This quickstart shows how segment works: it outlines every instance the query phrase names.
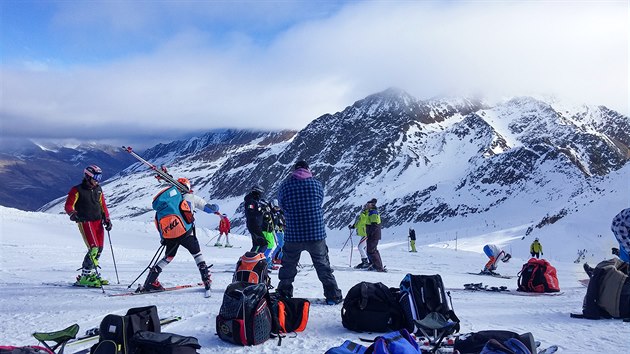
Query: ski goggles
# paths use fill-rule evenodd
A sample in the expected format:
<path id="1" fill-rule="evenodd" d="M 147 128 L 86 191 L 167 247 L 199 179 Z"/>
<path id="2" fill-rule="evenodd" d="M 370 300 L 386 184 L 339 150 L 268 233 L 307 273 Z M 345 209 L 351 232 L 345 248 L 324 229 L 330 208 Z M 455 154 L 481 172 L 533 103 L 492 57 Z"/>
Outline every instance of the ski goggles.
<path id="1" fill-rule="evenodd" d="M 92 179 L 98 182 L 100 182 L 102 179 L 102 174 L 95 174 L 91 176 Z"/>

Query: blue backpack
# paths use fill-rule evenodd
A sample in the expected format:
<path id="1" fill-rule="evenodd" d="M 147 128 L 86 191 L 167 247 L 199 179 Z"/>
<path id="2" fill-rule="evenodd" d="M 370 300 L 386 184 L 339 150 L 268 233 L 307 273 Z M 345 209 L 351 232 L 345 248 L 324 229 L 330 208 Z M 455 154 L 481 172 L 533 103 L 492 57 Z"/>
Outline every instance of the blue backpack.
<path id="1" fill-rule="evenodd" d="M 401 330 L 388 333 L 384 335 L 375 338 L 374 343 L 367 348 L 365 354 L 420 354 L 421 352 L 417 343 L 410 335 L 406 329 L 401 329 Z"/>
<path id="2" fill-rule="evenodd" d="M 193 226 L 194 218 L 189 202 L 185 201 L 182 195 L 176 187 L 172 186 L 163 190 L 156 195 L 153 200 L 152 207 L 156 212 L 155 219 L 156 226 L 162 238 L 167 239 L 171 239 L 179 237 L 185 234 Z"/>

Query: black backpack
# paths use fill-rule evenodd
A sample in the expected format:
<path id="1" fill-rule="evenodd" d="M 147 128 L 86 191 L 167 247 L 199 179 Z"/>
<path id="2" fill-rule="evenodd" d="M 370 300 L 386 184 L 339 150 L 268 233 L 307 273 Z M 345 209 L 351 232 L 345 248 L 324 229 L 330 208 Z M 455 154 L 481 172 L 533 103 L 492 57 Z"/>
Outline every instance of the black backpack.
<path id="1" fill-rule="evenodd" d="M 381 283 L 376 283 L 362 282 L 352 287 L 348 292 L 345 297 L 341 311 L 342 323 L 345 328 L 355 331 L 378 332 L 388 332 L 401 329 L 405 327 L 404 315 L 400 306 L 397 288 L 390 288 Z"/>
<path id="2" fill-rule="evenodd" d="M 448 303 L 444 285 L 440 274 L 432 275 L 417 275 L 407 274 L 400 283 L 400 303 L 404 312 L 406 321 L 405 328 L 412 334 L 416 326 L 414 321 L 424 319 L 429 313 L 436 312 L 444 316 L 445 320 L 450 320 L 457 323 L 454 328 L 455 333 L 459 331 L 459 320 Z"/>
<path id="3" fill-rule="evenodd" d="M 161 333 L 161 327 L 156 305 L 146 307 L 132 308 L 127 311 L 126 315 L 123 316 L 111 314 L 105 316 L 101 322 L 99 328 L 99 343 L 105 341 L 112 341 L 117 344 L 119 352 L 123 354 L 132 353 L 136 350 L 130 342 L 131 337 L 138 331 L 148 331 L 157 333 Z M 95 351 L 98 343 L 93 348 Z"/>
<path id="4" fill-rule="evenodd" d="M 229 285 L 226 289 L 223 299 L 219 314 L 216 318 L 216 330 L 218 335 L 222 340 L 236 344 L 243 345 L 255 345 L 263 343 L 270 338 L 272 327 L 272 320 L 268 302 L 268 298 L 267 286 L 264 284 L 253 284 L 246 282 L 239 281 Z"/>
<path id="5" fill-rule="evenodd" d="M 525 345 L 530 352 L 535 353 L 536 351 L 536 344 L 533 335 L 528 332 L 521 335 L 512 331 L 502 330 L 486 330 L 483 331 L 461 334 L 455 339 L 454 348 L 458 353 L 465 354 L 473 354 L 480 353 L 486 344 L 491 340 L 495 340 L 500 343 L 504 343 L 510 339 L 516 339 Z"/>
<path id="6" fill-rule="evenodd" d="M 198 342 L 197 338 L 190 336 L 186 336 L 170 333 L 158 333 L 147 331 L 139 331 L 134 334 L 131 340 L 136 350 L 134 354 L 196 354 L 201 347 Z"/>

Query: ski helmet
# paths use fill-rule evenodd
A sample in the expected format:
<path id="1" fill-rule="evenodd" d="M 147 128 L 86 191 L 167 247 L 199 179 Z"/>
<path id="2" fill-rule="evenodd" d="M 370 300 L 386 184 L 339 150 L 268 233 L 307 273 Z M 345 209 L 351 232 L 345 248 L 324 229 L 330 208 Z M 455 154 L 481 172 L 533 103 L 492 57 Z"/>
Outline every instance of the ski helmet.
<path id="1" fill-rule="evenodd" d="M 273 199 L 271 203 L 272 207 L 277 208 L 279 208 L 279 201 L 277 199 Z"/>
<path id="2" fill-rule="evenodd" d="M 177 181 L 182 184 L 186 186 L 190 191 L 191 189 L 191 185 L 190 181 L 186 178 L 178 178 Z"/>
<path id="3" fill-rule="evenodd" d="M 102 172 L 101 168 L 96 165 L 89 165 L 91 166 L 87 166 L 84 170 L 84 174 L 86 178 L 96 180 L 94 181 L 100 182 L 102 179 Z"/>
<path id="4" fill-rule="evenodd" d="M 261 194 L 265 193 L 264 192 L 264 189 L 259 185 L 255 185 L 252 187 L 252 191 L 257 192 Z"/>

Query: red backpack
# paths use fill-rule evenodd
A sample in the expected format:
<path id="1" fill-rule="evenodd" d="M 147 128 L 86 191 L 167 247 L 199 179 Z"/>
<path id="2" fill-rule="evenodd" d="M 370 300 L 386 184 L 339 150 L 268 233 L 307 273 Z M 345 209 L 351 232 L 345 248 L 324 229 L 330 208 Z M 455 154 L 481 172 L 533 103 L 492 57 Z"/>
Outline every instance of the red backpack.
<path id="1" fill-rule="evenodd" d="M 546 259 L 541 259 L 531 258 L 522 268 L 518 275 L 518 291 L 543 293 L 544 292 L 559 292 L 560 290 L 556 270 Z"/>

